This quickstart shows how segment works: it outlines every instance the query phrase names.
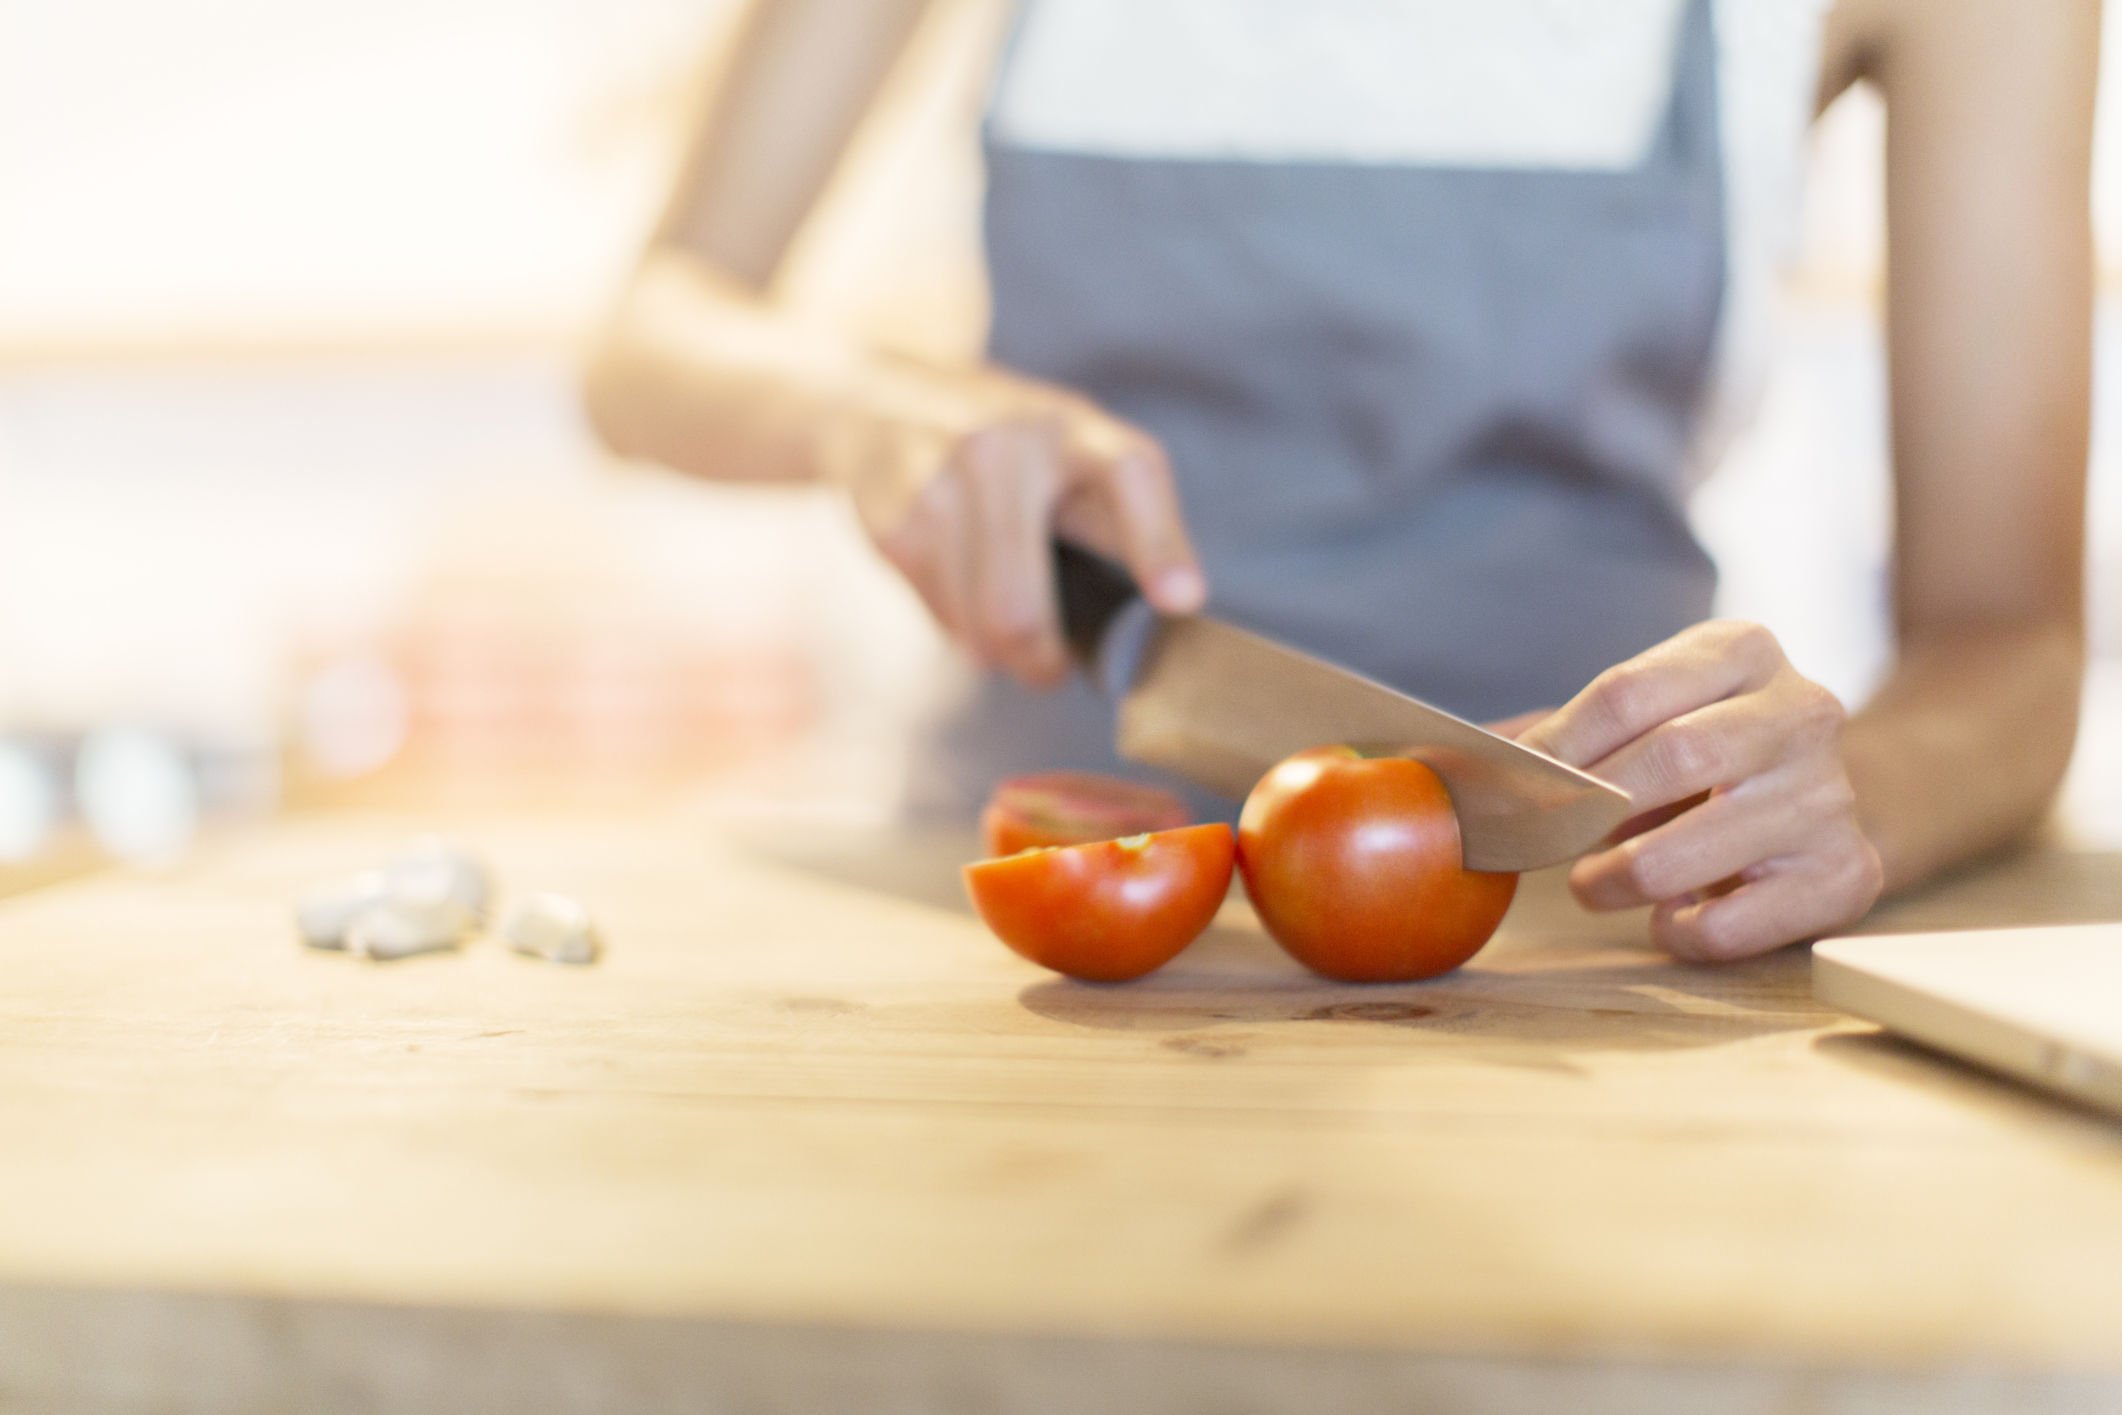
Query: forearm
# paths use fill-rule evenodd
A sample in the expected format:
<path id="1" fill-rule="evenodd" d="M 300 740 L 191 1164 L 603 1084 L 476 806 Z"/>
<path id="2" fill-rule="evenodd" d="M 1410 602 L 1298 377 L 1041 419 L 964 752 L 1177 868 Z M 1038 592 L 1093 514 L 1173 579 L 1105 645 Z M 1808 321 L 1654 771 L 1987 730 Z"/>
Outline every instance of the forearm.
<path id="1" fill-rule="evenodd" d="M 1908 634 L 1890 678 L 1846 728 L 1844 750 L 1863 826 L 1882 859 L 1889 893 L 2019 837 L 2042 819 L 2067 766 L 2075 737 L 2084 663 L 2082 635 L 2076 625 L 2062 620 L 2018 626 Z"/>
<path id="2" fill-rule="evenodd" d="M 600 438 L 622 456 L 655 461 L 687 473 L 727 480 L 784 481 L 831 479 L 851 444 L 886 428 L 903 435 L 933 427 L 939 436 L 963 414 L 963 374 L 951 379 L 916 362 L 866 350 L 837 332 L 804 325 L 680 253 L 652 254 L 632 283 L 589 360 L 584 388 L 588 417 Z"/>

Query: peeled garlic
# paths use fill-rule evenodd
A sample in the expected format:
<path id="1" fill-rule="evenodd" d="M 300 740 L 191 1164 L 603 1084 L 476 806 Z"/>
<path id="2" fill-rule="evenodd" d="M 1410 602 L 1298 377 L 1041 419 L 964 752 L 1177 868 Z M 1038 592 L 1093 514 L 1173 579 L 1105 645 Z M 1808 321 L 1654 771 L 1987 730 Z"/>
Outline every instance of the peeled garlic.
<path id="1" fill-rule="evenodd" d="M 347 929 L 345 946 L 350 953 L 376 962 L 458 948 L 476 930 L 477 918 L 457 900 L 447 898 L 424 903 L 387 897 L 358 914 Z"/>
<path id="2" fill-rule="evenodd" d="M 443 900 L 454 900 L 477 920 L 485 917 L 491 896 L 491 882 L 485 865 L 476 855 L 436 837 L 419 837 L 384 867 L 391 898 L 424 906 Z"/>
<path id="3" fill-rule="evenodd" d="M 513 951 L 559 963 L 583 965 L 595 962 L 601 951 L 601 942 L 586 908 L 573 898 L 552 892 L 528 896 L 509 911 L 500 929 L 500 936 Z"/>
<path id="4" fill-rule="evenodd" d="M 315 949 L 340 950 L 345 949 L 347 931 L 357 916 L 384 900 L 388 888 L 386 875 L 382 871 L 373 870 L 360 873 L 337 885 L 319 891 L 300 902 L 296 912 L 298 927 L 304 944 Z"/>

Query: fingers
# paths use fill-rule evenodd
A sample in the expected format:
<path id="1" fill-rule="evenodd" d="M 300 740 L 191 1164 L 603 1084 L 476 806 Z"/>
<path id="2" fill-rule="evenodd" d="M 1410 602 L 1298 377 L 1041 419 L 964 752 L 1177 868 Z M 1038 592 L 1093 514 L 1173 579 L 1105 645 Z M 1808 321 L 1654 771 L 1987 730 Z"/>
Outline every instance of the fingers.
<path id="1" fill-rule="evenodd" d="M 1647 812 L 1743 780 L 1769 768 L 1788 751 L 1788 726 L 1768 694 L 1750 694 L 1709 704 L 1650 729 L 1610 755 L 1586 764 L 1591 773 L 1627 792 L 1640 811 Z"/>
<path id="2" fill-rule="evenodd" d="M 971 595 L 968 559 L 955 552 L 965 539 L 967 514 L 962 485 L 952 476 L 936 476 L 921 492 L 900 523 L 887 533 L 872 535 L 879 550 L 915 592 L 945 635 L 960 642 L 967 637 L 967 608 Z"/>
<path id="3" fill-rule="evenodd" d="M 1732 792 L 1715 795 L 1668 821 L 1577 861 L 1568 873 L 1571 890 L 1585 907 L 1601 911 L 1625 909 L 1689 896 L 1711 888 L 1763 862 L 1803 851 L 1812 843 L 1810 836 L 1829 821 L 1837 807 L 1830 801 L 1763 801 L 1770 783 L 1755 780 Z"/>
<path id="4" fill-rule="evenodd" d="M 1675 957 L 1700 962 L 1727 962 L 1764 953 L 1789 942 L 1817 937 L 1860 919 L 1877 898 L 1883 874 L 1876 851 L 1858 833 L 1848 840 L 1837 840 L 1799 860 L 1764 866 L 1736 890 L 1708 899 L 1683 898 L 1660 904 L 1651 915 L 1652 941 Z"/>
<path id="5" fill-rule="evenodd" d="M 1062 481 L 1058 455 L 1052 440 L 1025 429 L 994 429 L 966 441 L 956 470 L 969 510 L 966 535 L 960 540 L 970 594 L 960 633 L 981 660 L 1035 686 L 1051 686 L 1065 677 L 1069 668 L 1058 621 L 1050 543 L 1052 514 Z"/>
<path id="6" fill-rule="evenodd" d="M 1650 730 L 1690 712 L 1764 684 L 1784 665 L 1780 648 L 1768 630 L 1742 621 L 1714 621 L 1697 626 L 1600 675 L 1571 701 L 1525 732 L 1521 741 L 1568 764 L 1588 768 Z"/>
<path id="7" fill-rule="evenodd" d="M 1695 900 L 1736 880 L 1747 881 L 1768 872 L 1799 872 L 1815 879 L 1815 903 L 1828 906 L 1829 924 L 1849 922 L 1865 913 L 1878 898 L 1882 882 L 1878 856 L 1858 822 L 1855 793 L 1838 764 L 1829 769 L 1794 760 L 1728 791 L 1721 791 L 1666 823 L 1578 862 L 1570 872 L 1571 889 L 1587 907 L 1603 910 Z M 1800 937 L 1817 921 L 1804 914 L 1787 917 L 1781 942 Z"/>
<path id="8" fill-rule="evenodd" d="M 1835 696 L 1791 669 L 1772 635 L 1755 625 L 1723 621 L 1699 626 L 1599 676 L 1584 692 L 1519 738 L 1628 791 L 1638 812 L 1599 849 L 1571 868 L 1570 887 L 1586 908 L 1612 910 L 1650 905 L 1652 938 L 1678 957 L 1707 961 L 1744 957 L 1848 923 L 1875 903 L 1883 881 L 1878 855 L 1864 833 L 1839 743 L 1845 714 Z"/>
<path id="9" fill-rule="evenodd" d="M 1606 843 L 1609 847 L 1652 830 L 1675 818 L 1683 812 L 1700 805 L 1707 799 L 1709 793 L 1705 792 L 1631 816 L 1609 834 Z"/>
<path id="10" fill-rule="evenodd" d="M 1099 413 L 1072 424 L 1067 448 L 1072 500 L 1092 500 L 1102 504 L 1089 517 L 1109 539 L 1147 600 L 1164 614 L 1197 612 L 1207 600 L 1207 585 L 1189 537 L 1169 462 L 1161 448 L 1149 437 Z"/>
<path id="11" fill-rule="evenodd" d="M 999 417 L 950 444 L 910 507 L 895 521 L 865 516 L 878 545 L 918 593 L 944 630 L 986 664 L 1036 686 L 1052 686 L 1069 671 L 1055 600 L 1051 540 L 1058 526 L 1121 559 L 1153 605 L 1167 613 L 1191 612 L 1205 602 L 1206 586 L 1187 533 L 1169 466 L 1153 439 L 1083 403 L 1056 399 L 1051 406 Z"/>
<path id="12" fill-rule="evenodd" d="M 942 631 L 984 664 L 1007 671 L 1034 685 L 1049 685 L 1067 672 L 1053 601 L 1051 561 L 1046 526 L 1058 478 L 1055 462 L 998 431 L 965 441 L 927 483 L 900 523 L 888 533 L 874 536 L 877 545 L 922 600 Z"/>

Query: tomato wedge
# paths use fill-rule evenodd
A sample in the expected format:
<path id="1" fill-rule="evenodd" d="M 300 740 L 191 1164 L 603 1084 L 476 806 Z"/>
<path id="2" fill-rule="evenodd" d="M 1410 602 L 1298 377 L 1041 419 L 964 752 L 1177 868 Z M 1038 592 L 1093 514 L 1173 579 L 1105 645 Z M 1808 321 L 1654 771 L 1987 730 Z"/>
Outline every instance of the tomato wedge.
<path id="1" fill-rule="evenodd" d="M 1350 982 L 1405 981 L 1432 977 L 1460 966 L 1484 945 L 1497 928 L 1515 894 L 1517 875 L 1465 870 L 1459 828 L 1450 797 L 1434 770 L 1419 761 L 1392 757 L 1366 758 L 1349 747 L 1309 749 L 1279 763 L 1255 786 L 1240 815 L 1240 865 L 1246 889 L 1265 928 L 1296 960 L 1325 977 Z"/>
<path id="2" fill-rule="evenodd" d="M 969 896 L 980 917 L 1004 944 L 1031 962 L 1083 981 L 1116 982 L 1142 977 L 1171 960 L 1208 926 L 1227 894 L 1235 859 L 1235 840 L 1228 825 L 1216 823 L 1085 844 L 1037 849 L 967 865 L 963 872 Z"/>
<path id="3" fill-rule="evenodd" d="M 1192 823 L 1192 814 L 1184 801 L 1170 792 L 1128 780 L 1085 772 L 1055 771 L 1013 777 L 999 783 L 981 816 L 981 828 L 989 855 L 1006 856 L 1028 849 L 1088 843 L 1179 828 Z"/>

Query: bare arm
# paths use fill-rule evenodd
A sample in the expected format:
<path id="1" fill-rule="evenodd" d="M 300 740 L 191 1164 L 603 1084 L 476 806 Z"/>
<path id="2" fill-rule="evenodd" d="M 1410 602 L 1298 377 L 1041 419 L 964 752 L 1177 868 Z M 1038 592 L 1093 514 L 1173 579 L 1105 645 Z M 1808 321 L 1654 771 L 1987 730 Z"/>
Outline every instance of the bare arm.
<path id="1" fill-rule="evenodd" d="M 1851 720 L 1828 692 L 1797 674 L 1768 630 L 1733 622 L 1701 625 L 1605 673 L 1562 709 L 1523 729 L 1522 739 L 1624 785 L 1645 811 L 1611 843 L 1572 867 L 1572 890 L 1591 909 L 1652 907 L 1651 931 L 1674 954 L 1701 959 L 1739 958 L 1850 924 L 1880 897 L 2015 837 L 2044 813 L 2070 756 L 2082 673 L 2081 587 L 2090 336 L 2089 153 L 2097 42 L 2097 0 L 1845 0 L 1828 30 L 1827 96 L 1864 74 L 1882 85 L 1888 106 L 1889 340 L 1896 509 L 1896 664 L 1879 694 Z"/>
<path id="2" fill-rule="evenodd" d="M 1894 597 L 1899 656 L 1889 680 L 1849 726 L 1845 749 L 1866 829 L 1881 853 L 1889 889 L 1907 884 L 2019 835 L 2044 814 L 2071 756 L 2083 669 L 2082 596 L 2092 297 L 2089 165 L 2099 42 L 2097 0 L 1850 0 L 1840 21 L 1853 31 L 1888 105 L 1889 344 L 1896 504 Z"/>
<path id="3" fill-rule="evenodd" d="M 1057 529 L 1125 561 L 1152 601 L 1173 612 L 1197 607 L 1206 594 L 1162 450 L 1153 439 L 1073 393 L 985 366 L 938 367 L 862 347 L 839 331 L 796 322 L 774 306 L 772 277 L 909 37 L 928 11 L 929 0 L 755 0 L 663 221 L 593 353 L 585 385 L 592 425 L 613 450 L 699 475 L 737 480 L 826 480 L 847 490 L 878 549 L 903 573 L 945 629 L 985 662 L 1045 684 L 1066 673 L 1055 610 L 1050 540 Z"/>
<path id="4" fill-rule="evenodd" d="M 740 479 L 808 479 L 818 473 L 817 426 L 822 414 L 849 409 L 871 369 L 859 350 L 828 332 L 805 329 L 781 317 L 768 294 L 774 275 L 923 14 L 930 0 L 873 0 L 853 6 L 831 0 L 762 0 L 749 6 L 660 222 L 590 361 L 585 390 L 596 430 L 614 450 L 703 475 Z"/>

